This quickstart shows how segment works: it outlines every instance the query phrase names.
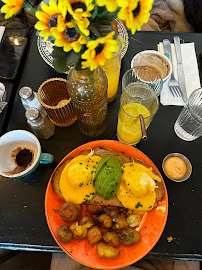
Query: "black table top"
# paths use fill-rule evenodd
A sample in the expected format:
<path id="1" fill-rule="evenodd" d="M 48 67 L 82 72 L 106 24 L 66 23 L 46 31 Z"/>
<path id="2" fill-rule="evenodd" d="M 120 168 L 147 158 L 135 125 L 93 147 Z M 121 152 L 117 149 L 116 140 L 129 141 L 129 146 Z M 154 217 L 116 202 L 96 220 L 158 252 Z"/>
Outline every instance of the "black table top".
<path id="1" fill-rule="evenodd" d="M 148 140 L 138 144 L 137 148 L 146 154 L 155 164 L 162 174 L 167 188 L 169 200 L 169 210 L 167 223 L 163 233 L 160 239 L 156 245 L 148 255 L 149 257 L 162 258 L 160 257 L 168 258 L 202 260 L 202 236 L 201 232 L 202 224 L 202 187 L 201 183 L 202 165 L 201 159 L 202 137 L 192 142 L 186 142 L 178 138 L 174 132 L 173 127 L 174 123 L 182 108 L 174 106 L 163 106 L 161 105 L 148 130 Z M 87 137 L 80 132 L 77 122 L 73 125 L 66 128 L 62 128 L 56 127 L 55 135 L 50 140 L 41 140 L 42 150 L 54 155 L 55 159 L 53 163 L 48 165 L 40 165 L 34 173 L 27 177 L 16 179 L 12 179 L 0 178 L 0 212 L 1 216 L 0 229 L 0 248 L 4 248 L 20 250 L 35 250 L 60 252 L 61 250 L 56 244 L 50 233 L 45 219 L 44 202 L 46 187 L 52 172 L 61 159 L 73 149 L 81 145 L 95 139 Z M 67 77 L 64 75 L 58 74 L 42 60 L 38 52 L 36 41 L 36 37 L 34 37 L 25 63 L 22 77 L 18 86 L 18 89 L 23 86 L 29 86 L 36 92 L 42 82 L 51 77 Z M 129 38 L 129 47 L 125 56 L 122 61 L 121 79 L 126 70 L 130 68 L 130 61 L 135 54 L 143 50 L 150 49 L 157 49 L 157 43 L 165 38 L 172 40 L 175 33 L 149 32 L 138 32 L 134 36 Z M 193 172 L 189 180 L 182 183 L 176 183 L 169 180 L 163 173 L 161 166 L 164 157 L 170 152 L 178 152 L 183 154 L 189 158 L 193 167 Z M 96 139 L 110 139 L 117 140 L 116 133 L 116 129 L 119 106 L 119 99 L 121 92 L 121 84 L 120 82 L 118 96 L 114 102 L 108 106 L 108 125 L 106 131 Z M 7 131 L 15 129 L 21 129 L 30 130 L 25 118 L 25 112 L 17 93 L 14 103 L 13 110 L 8 122 Z M 202 34 L 190 33 L 176 33 L 186 42 L 195 42 L 197 57 L 198 57 L 202 47 Z M 166 238 L 172 236 L 174 240 L 169 243 Z"/>

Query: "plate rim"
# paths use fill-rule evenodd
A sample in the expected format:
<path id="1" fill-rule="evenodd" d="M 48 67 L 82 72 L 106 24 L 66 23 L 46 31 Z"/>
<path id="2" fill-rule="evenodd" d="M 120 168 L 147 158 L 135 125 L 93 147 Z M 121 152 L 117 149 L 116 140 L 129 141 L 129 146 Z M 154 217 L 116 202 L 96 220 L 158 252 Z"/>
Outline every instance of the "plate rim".
<path id="1" fill-rule="evenodd" d="M 150 166 L 155 170 L 161 178 L 163 182 L 165 190 L 164 201 L 165 199 L 166 205 L 166 211 L 164 217 L 164 221 L 162 225 L 161 229 L 158 234 L 158 236 L 153 243 L 144 254 L 139 257 L 141 258 L 136 259 L 133 261 L 116 266 L 111 265 L 105 266 L 99 266 L 99 269 L 117 269 L 128 266 L 138 261 L 148 254 L 158 242 L 165 228 L 168 216 L 168 195 L 165 183 L 161 174 L 156 166 L 148 156 L 138 149 L 137 148 L 119 141 L 111 140 L 95 140 L 97 141 L 93 141 L 86 143 L 85 143 L 75 148 L 66 155 L 58 164 L 51 175 L 51 176 L 48 182 L 45 195 L 45 213 L 47 224 L 52 236 L 56 242 L 57 244 L 66 254 L 79 263 L 89 267 L 94 267 L 93 265 L 84 263 L 80 260 L 76 258 L 67 250 L 63 246 L 57 238 L 52 229 L 49 219 L 47 215 L 47 194 L 50 187 L 52 189 L 51 183 L 52 177 L 55 171 L 59 166 L 62 162 L 64 162 L 67 158 L 72 157 L 74 156 L 74 152 L 76 152 L 80 149 L 79 153 L 83 151 L 85 151 L 81 149 L 86 146 L 88 146 L 92 144 L 107 144 L 107 146 L 101 145 L 95 145 L 93 148 L 89 147 L 85 149 L 93 149 L 96 147 L 105 147 L 113 150 L 113 145 L 111 149 L 110 147 L 110 143 L 111 145 L 112 141 L 123 146 L 133 149 L 146 157 L 152 165 L 148 164 Z M 109 262 L 113 262 L 113 260 L 109 260 Z"/>

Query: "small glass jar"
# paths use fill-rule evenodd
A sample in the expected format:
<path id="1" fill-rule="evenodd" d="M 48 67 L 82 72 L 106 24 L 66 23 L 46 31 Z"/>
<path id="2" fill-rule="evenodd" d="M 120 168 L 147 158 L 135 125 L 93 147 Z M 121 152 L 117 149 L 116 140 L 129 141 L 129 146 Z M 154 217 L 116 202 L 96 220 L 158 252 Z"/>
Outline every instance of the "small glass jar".
<path id="1" fill-rule="evenodd" d="M 33 131 L 39 139 L 48 139 L 52 136 L 53 136 L 55 131 L 55 127 L 53 123 L 37 109 L 35 108 L 31 108 L 26 111 L 25 115 L 27 119 L 27 122 L 30 126 Z"/>
<path id="2" fill-rule="evenodd" d="M 30 87 L 24 86 L 26 87 L 22 87 L 19 91 L 19 94 L 21 98 L 22 103 L 26 111 L 27 110 L 31 108 L 35 108 L 37 109 L 46 116 L 47 116 L 47 113 L 40 103 L 37 96 L 37 93 L 33 91 Z"/>

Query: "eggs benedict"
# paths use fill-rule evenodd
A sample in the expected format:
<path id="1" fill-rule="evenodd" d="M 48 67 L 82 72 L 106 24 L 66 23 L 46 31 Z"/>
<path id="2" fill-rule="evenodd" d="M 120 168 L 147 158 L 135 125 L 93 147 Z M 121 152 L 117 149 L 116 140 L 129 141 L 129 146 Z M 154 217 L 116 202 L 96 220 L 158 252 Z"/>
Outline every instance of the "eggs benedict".
<path id="1" fill-rule="evenodd" d="M 98 163 L 101 159 L 101 157 L 94 155 L 95 156 L 87 155 L 79 155 L 71 160 L 65 167 L 61 175 L 59 184 L 60 186 L 60 190 L 66 202 L 70 202 L 76 204 L 80 204 L 85 202 L 93 198 L 95 194 L 95 189 L 93 184 L 93 180 L 96 169 Z"/>
<path id="2" fill-rule="evenodd" d="M 155 186 L 156 186 L 155 181 L 161 182 L 160 177 L 156 175 L 152 172 L 152 168 L 148 168 L 141 164 L 133 161 L 129 163 L 124 164 L 123 169 L 123 174 L 120 181 L 120 185 L 118 189 L 116 194 L 118 199 L 122 204 L 125 208 L 135 210 L 137 213 L 138 211 L 143 212 L 150 211 L 154 206 L 156 201 L 156 197 Z"/>

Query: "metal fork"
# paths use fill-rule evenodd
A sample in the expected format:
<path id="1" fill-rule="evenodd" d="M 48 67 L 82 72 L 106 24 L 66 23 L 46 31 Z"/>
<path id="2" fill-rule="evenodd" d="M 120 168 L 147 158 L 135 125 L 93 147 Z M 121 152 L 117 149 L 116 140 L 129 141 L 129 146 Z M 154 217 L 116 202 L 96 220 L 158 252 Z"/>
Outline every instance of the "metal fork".
<path id="1" fill-rule="evenodd" d="M 9 102 L 0 102 L 0 113 L 1 113 L 8 103 Z"/>
<path id="2" fill-rule="evenodd" d="M 183 95 L 183 94 L 176 79 L 174 77 L 174 70 L 172 67 L 172 72 L 170 80 L 168 85 L 169 85 L 170 90 L 171 94 L 175 97 L 182 97 Z M 172 58 L 172 54 L 170 41 L 168 39 L 164 39 L 163 42 L 164 47 L 165 51 L 169 56 L 170 61 L 171 61 L 172 66 L 173 68 Z"/>

